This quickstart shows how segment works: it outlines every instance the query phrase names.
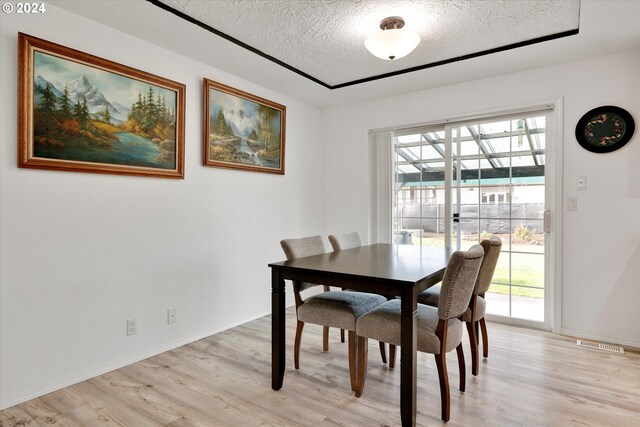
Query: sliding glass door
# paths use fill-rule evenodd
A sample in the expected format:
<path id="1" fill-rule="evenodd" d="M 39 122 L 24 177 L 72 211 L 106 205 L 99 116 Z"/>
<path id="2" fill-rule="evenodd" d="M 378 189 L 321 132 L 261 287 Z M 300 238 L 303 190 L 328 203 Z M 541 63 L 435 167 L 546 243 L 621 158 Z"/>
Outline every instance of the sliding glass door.
<path id="1" fill-rule="evenodd" d="M 395 147 L 395 191 L 394 222 L 393 226 L 395 242 L 403 244 L 428 245 L 445 246 L 446 224 L 444 206 L 445 187 L 444 182 L 445 152 L 445 126 L 437 126 L 397 132 Z"/>
<path id="2" fill-rule="evenodd" d="M 521 319 L 548 325 L 548 305 L 544 302 L 549 296 L 546 278 L 545 227 L 545 218 L 550 194 L 546 187 L 545 162 L 548 139 L 547 127 L 552 115 L 547 110 L 507 117 L 500 117 L 431 127 L 408 129 L 397 133 L 395 147 L 395 180 L 394 241 L 402 244 L 450 246 L 455 249 L 466 249 L 484 239 L 494 236 L 500 237 L 503 243 L 502 251 L 490 290 L 486 296 L 488 313 L 507 319 Z"/>

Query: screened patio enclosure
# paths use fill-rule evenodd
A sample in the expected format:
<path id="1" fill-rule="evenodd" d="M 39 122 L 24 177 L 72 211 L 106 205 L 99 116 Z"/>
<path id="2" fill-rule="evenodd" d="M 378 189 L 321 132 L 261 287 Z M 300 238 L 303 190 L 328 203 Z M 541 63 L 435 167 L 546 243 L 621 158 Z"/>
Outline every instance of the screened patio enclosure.
<path id="1" fill-rule="evenodd" d="M 529 115 L 456 124 L 407 129 L 396 131 L 394 149 L 394 202 L 393 225 L 395 243 L 419 245 L 449 245 L 456 249 L 465 249 L 485 238 L 498 235 L 503 241 L 502 251 L 488 299 L 488 311 L 494 314 L 544 322 L 545 272 L 544 251 L 546 114 L 538 113 Z"/>

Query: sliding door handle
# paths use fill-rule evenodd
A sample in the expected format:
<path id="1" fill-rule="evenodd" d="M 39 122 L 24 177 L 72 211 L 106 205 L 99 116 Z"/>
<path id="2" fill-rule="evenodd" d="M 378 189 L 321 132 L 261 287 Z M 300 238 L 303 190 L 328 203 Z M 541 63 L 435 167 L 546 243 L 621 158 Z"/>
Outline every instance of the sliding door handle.
<path id="1" fill-rule="evenodd" d="M 551 221 L 551 211 L 549 210 L 545 210 L 544 213 L 544 223 L 543 227 L 545 233 L 550 233 L 552 228 Z"/>
<path id="2" fill-rule="evenodd" d="M 458 213 L 454 213 L 453 216 L 453 222 L 455 223 L 459 223 L 459 218 L 460 214 Z"/>

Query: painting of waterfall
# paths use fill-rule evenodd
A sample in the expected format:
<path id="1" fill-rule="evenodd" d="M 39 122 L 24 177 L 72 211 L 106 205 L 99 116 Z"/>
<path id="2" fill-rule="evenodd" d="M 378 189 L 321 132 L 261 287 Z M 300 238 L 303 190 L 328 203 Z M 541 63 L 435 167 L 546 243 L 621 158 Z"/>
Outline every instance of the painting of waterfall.
<path id="1" fill-rule="evenodd" d="M 284 174 L 285 121 L 286 107 L 276 103 L 205 78 L 204 83 L 204 119 L 204 165 L 261 172 Z"/>
<path id="2" fill-rule="evenodd" d="M 21 167 L 56 169 L 75 171 L 183 178 L 184 136 L 184 85 L 135 69 L 27 35 L 19 34 L 20 64 L 21 111 L 19 161 Z"/>

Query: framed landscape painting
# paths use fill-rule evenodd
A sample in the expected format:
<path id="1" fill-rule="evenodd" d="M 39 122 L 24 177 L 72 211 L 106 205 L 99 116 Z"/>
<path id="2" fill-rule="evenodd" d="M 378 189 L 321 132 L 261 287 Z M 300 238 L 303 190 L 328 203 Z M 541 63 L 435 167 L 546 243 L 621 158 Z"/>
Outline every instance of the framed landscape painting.
<path id="1" fill-rule="evenodd" d="M 25 34 L 19 33 L 19 68 L 18 167 L 84 172 L 136 175 L 171 178 L 184 178 L 184 131 L 185 85 L 170 80 Z"/>
<path id="2" fill-rule="evenodd" d="M 284 174 L 286 106 L 276 103 L 204 78 L 204 118 L 203 147 L 204 165 L 227 168 L 279 174 Z"/>

